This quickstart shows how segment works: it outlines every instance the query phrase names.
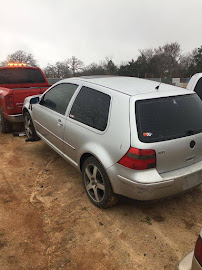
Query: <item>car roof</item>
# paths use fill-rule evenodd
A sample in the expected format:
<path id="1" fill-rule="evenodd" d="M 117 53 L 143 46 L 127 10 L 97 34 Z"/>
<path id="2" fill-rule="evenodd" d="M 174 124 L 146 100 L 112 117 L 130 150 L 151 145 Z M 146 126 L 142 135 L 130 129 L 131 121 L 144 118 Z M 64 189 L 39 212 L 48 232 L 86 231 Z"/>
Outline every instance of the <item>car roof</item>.
<path id="1" fill-rule="evenodd" d="M 112 89 L 119 92 L 132 96 L 140 94 L 145 94 L 153 92 L 174 91 L 176 92 L 176 95 L 192 93 L 194 91 L 191 91 L 178 87 L 171 85 L 158 82 L 150 80 L 132 77 L 114 76 L 88 76 L 84 77 L 75 77 L 70 79 L 66 79 L 59 82 L 70 82 L 70 80 L 73 80 L 74 82 L 79 81 L 87 82 L 91 84 L 93 84 Z M 158 89 L 155 88 L 159 85 Z"/>

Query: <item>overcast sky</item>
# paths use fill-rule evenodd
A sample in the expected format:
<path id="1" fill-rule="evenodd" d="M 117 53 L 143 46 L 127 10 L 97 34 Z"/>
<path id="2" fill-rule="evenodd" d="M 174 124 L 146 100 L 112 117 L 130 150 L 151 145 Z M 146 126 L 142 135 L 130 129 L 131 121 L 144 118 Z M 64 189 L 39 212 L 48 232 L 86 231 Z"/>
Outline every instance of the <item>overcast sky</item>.
<path id="1" fill-rule="evenodd" d="M 1 1 L 0 24 L 0 61 L 4 61 L 7 55 L 18 50 L 23 50 L 33 54 L 42 68 L 49 63 L 53 64 L 57 61 L 62 61 L 74 55 L 81 60 L 87 65 L 93 62 L 100 62 L 106 57 L 111 57 L 116 64 L 138 58 L 139 49 L 154 48 L 169 42 L 179 42 L 184 53 L 202 45 L 202 0 L 151 0 L 70 0 L 11 0 L 7 1 Z"/>

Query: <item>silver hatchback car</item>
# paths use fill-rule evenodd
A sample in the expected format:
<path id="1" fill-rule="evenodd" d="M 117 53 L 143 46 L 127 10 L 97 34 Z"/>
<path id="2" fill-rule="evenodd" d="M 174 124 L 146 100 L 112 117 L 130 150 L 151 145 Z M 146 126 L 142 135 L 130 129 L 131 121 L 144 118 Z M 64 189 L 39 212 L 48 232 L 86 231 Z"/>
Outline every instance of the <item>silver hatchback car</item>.
<path id="1" fill-rule="evenodd" d="M 40 96 L 26 98 L 24 102 L 23 111 L 26 135 L 31 140 L 35 140 L 38 136 L 75 167 L 82 172 L 84 186 L 89 199 L 98 207 L 104 208 L 113 205 L 117 200 L 117 193 L 138 200 L 152 200 L 176 194 L 192 188 L 202 183 L 202 102 L 196 93 L 180 88 L 143 79 L 127 77 L 108 77 L 73 78 L 62 80 L 55 84 Z"/>

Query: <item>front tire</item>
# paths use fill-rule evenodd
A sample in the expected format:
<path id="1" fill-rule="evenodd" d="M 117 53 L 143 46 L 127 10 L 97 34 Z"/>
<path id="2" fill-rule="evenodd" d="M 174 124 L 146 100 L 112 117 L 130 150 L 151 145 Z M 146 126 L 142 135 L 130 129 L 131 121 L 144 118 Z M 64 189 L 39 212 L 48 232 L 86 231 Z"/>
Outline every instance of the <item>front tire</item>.
<path id="1" fill-rule="evenodd" d="M 118 199 L 116 194 L 113 192 L 109 179 L 105 170 L 98 160 L 94 157 L 91 157 L 87 158 L 83 165 L 82 170 L 82 175 L 84 187 L 87 194 L 87 195 L 92 203 L 96 206 L 100 208 L 107 208 L 117 203 Z"/>
<path id="2" fill-rule="evenodd" d="M 28 140 L 32 141 L 34 140 L 38 140 L 39 138 L 37 134 L 36 133 L 31 117 L 29 113 L 30 112 L 25 112 L 24 115 L 24 126 L 26 135 L 28 139 Z"/>
<path id="3" fill-rule="evenodd" d="M 5 134 L 11 132 L 12 128 L 12 124 L 6 119 L 5 118 L 1 110 L 0 112 L 0 132 Z"/>

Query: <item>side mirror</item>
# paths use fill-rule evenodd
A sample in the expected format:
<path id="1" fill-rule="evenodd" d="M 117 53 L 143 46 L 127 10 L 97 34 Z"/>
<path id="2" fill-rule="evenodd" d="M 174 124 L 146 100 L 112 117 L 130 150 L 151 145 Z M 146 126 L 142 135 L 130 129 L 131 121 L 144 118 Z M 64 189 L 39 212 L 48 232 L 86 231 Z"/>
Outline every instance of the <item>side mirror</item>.
<path id="1" fill-rule="evenodd" d="M 31 97 L 30 104 L 36 104 L 40 102 L 40 98 L 38 97 L 33 97 L 32 99 Z"/>

